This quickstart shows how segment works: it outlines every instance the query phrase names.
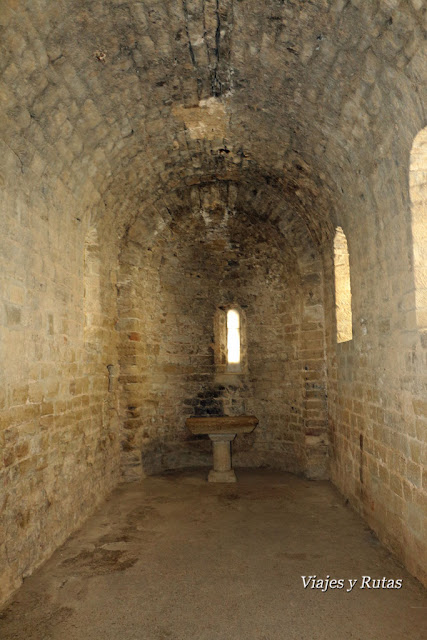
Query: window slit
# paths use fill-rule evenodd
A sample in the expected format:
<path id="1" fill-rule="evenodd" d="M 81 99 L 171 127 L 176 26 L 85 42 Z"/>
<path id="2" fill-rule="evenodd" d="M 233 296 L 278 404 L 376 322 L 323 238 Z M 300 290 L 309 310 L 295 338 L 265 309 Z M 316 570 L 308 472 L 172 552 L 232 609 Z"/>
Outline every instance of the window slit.
<path id="1" fill-rule="evenodd" d="M 241 360 L 240 347 L 240 315 L 238 311 L 230 308 L 227 313 L 227 361 L 229 365 L 239 365 Z"/>

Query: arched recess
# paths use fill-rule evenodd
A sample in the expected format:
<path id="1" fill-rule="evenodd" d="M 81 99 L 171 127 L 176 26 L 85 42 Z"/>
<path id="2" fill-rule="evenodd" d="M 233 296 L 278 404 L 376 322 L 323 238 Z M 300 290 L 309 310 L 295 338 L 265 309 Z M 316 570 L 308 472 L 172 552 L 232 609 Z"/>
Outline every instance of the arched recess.
<path id="1" fill-rule="evenodd" d="M 335 304 L 336 310 L 337 342 L 340 343 L 352 340 L 352 320 L 351 297 L 350 268 L 347 240 L 342 227 L 337 227 L 334 240 L 334 262 L 335 284 Z"/>
<path id="2" fill-rule="evenodd" d="M 414 272 L 415 306 L 416 327 L 420 331 L 427 332 L 427 126 L 415 136 L 412 147 L 410 161 L 409 184 L 412 209 L 413 264 Z"/>
<path id="3" fill-rule="evenodd" d="M 208 442 L 194 439 L 185 428 L 185 417 L 195 415 L 255 413 L 261 422 L 254 434 L 235 443 L 233 454 L 236 466 L 272 466 L 316 477 L 326 476 L 327 454 L 324 343 L 323 278 L 317 247 L 300 217 L 295 215 L 286 202 L 270 199 L 271 210 L 262 210 L 266 197 L 251 204 L 246 184 L 233 181 L 212 181 L 181 188 L 164 196 L 153 211 L 148 207 L 138 215 L 123 241 L 119 258 L 118 301 L 118 322 L 122 431 L 122 471 L 125 479 L 133 479 L 169 468 L 210 465 L 211 450 Z M 241 324 L 247 331 L 247 365 L 241 375 L 219 375 L 215 314 L 219 307 L 224 311 L 234 307 L 242 310 Z M 164 209 L 168 212 L 169 221 L 158 214 Z"/>

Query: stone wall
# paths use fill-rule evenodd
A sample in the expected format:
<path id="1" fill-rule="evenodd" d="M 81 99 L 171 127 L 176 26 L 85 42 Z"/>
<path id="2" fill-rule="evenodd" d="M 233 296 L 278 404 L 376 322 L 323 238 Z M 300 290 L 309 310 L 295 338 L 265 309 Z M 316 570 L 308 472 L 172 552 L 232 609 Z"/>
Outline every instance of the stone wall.
<path id="1" fill-rule="evenodd" d="M 357 221 L 345 200 L 339 221 L 347 235 L 350 261 L 353 319 L 353 339 L 337 345 L 335 303 L 332 285 L 325 288 L 328 366 L 328 402 L 331 439 L 331 479 L 365 518 L 382 540 L 409 568 L 422 582 L 426 583 L 427 504 L 426 500 L 427 420 L 427 345 L 418 325 L 416 275 L 412 244 L 412 214 L 409 189 L 409 174 L 411 141 L 395 140 L 376 157 L 377 169 L 368 168 L 362 182 L 349 184 L 350 203 L 360 197 Z M 332 244 L 325 255 L 325 282 L 332 283 L 334 268 L 330 257 Z M 355 152 L 351 162 L 361 163 Z"/>
<path id="2" fill-rule="evenodd" d="M 35 176 L 22 175 L 18 158 L 3 144 L 1 156 L 2 170 L 7 169 L 7 180 L 2 196 L 2 234 L 0 260 L 1 303 L 0 308 L 0 451 L 0 602 L 4 599 L 75 530 L 111 490 L 118 479 L 117 384 L 108 392 L 107 364 L 116 363 L 113 329 L 115 301 L 108 256 L 109 248 L 105 238 L 89 250 L 98 252 L 96 261 L 85 259 L 85 240 L 84 223 L 76 214 L 77 203 L 65 193 L 47 196 L 47 184 L 28 181 Z"/>

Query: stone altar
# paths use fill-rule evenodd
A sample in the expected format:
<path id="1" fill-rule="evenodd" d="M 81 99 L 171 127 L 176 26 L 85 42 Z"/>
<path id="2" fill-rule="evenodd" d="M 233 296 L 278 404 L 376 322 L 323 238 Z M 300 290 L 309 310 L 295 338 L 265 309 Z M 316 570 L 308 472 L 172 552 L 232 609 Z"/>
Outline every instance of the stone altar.
<path id="1" fill-rule="evenodd" d="M 208 481 L 226 483 L 236 482 L 236 476 L 232 467 L 231 456 L 231 443 L 238 434 L 253 432 L 258 423 L 258 419 L 254 416 L 243 416 L 219 416 L 191 417 L 186 420 L 186 425 L 194 435 L 207 434 L 213 443 L 213 469 L 209 472 Z"/>

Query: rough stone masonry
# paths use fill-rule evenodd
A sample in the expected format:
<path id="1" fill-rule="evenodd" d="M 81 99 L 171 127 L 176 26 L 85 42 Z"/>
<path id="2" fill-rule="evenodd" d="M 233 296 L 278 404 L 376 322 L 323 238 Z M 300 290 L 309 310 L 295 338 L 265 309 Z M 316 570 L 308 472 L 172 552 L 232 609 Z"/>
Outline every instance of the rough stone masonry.
<path id="1" fill-rule="evenodd" d="M 6 599 L 93 512 L 122 477 L 131 480 L 166 469 L 209 464 L 210 445 L 185 431 L 185 418 L 196 413 L 256 414 L 260 426 L 236 446 L 234 464 L 250 467 L 270 466 L 317 478 L 330 478 L 386 544 L 422 582 L 427 583 L 427 475 L 426 468 L 427 388 L 426 73 L 425 22 L 427 8 L 422 0 L 320 0 L 314 3 L 289 0 L 162 0 L 25 1 L 3 0 L 0 5 L 0 452 L 0 603 Z M 214 317 L 218 308 L 234 303 L 245 311 L 248 367 L 243 375 L 220 382 L 215 361 Z M 352 339 L 337 342 L 334 240 L 338 226 L 346 237 L 351 285 Z"/>

